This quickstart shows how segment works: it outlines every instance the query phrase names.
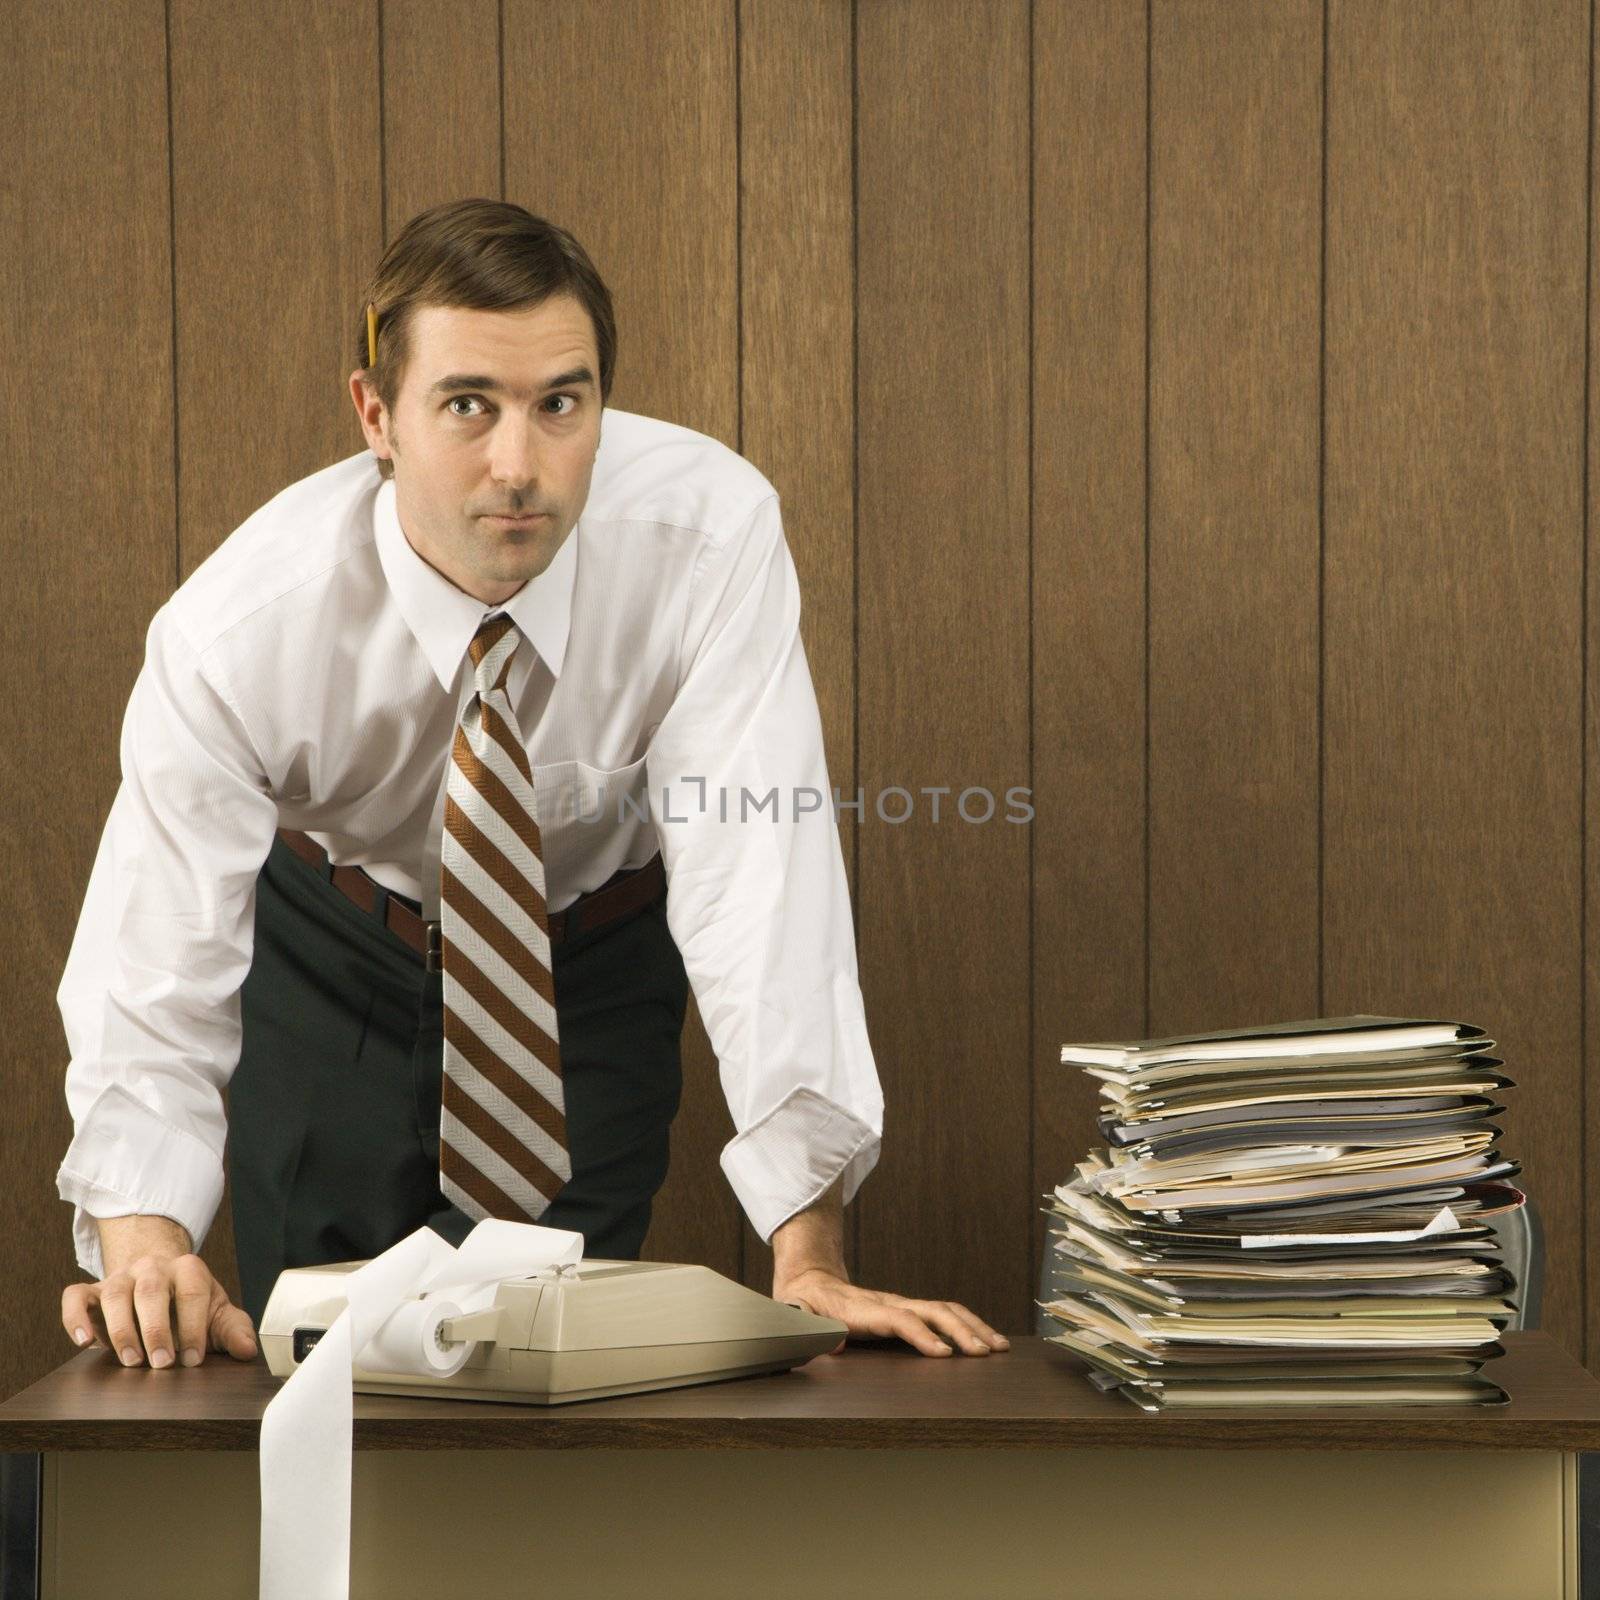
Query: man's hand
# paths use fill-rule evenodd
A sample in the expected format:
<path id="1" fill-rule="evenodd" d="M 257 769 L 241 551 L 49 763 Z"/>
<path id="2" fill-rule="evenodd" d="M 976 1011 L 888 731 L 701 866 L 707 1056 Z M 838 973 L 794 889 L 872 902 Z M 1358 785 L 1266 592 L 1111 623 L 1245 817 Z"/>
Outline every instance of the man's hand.
<path id="1" fill-rule="evenodd" d="M 774 1299 L 844 1322 L 850 1335 L 900 1338 L 928 1356 L 950 1355 L 953 1348 L 974 1356 L 1009 1348 L 1009 1341 L 962 1305 L 947 1301 L 921 1300 L 855 1286 L 848 1281 L 842 1253 L 842 1203 L 838 1179 L 816 1202 L 782 1222 L 771 1236 L 774 1258 Z M 844 1349 L 845 1339 L 829 1354 Z"/>
<path id="2" fill-rule="evenodd" d="M 191 1250 L 188 1232 L 164 1216 L 99 1219 L 105 1277 L 98 1282 L 69 1284 L 62 1295 L 62 1323 L 76 1343 L 113 1349 L 124 1365 L 141 1365 L 147 1354 L 152 1367 L 200 1365 L 208 1348 L 248 1361 L 258 1353 L 251 1320 L 245 1310 L 234 1306 L 203 1260 Z M 174 1308 L 177 1334 L 174 1342 Z"/>
<path id="3" fill-rule="evenodd" d="M 965 1307 L 955 1302 L 915 1299 L 853 1285 L 840 1276 L 812 1267 L 775 1286 L 773 1297 L 845 1323 L 850 1335 L 901 1338 L 927 1356 L 946 1356 L 954 1353 L 952 1347 L 972 1356 L 1009 1348 L 1009 1341 Z M 831 1354 L 844 1348 L 844 1339 Z M 950 1343 L 937 1336 L 943 1333 Z"/>

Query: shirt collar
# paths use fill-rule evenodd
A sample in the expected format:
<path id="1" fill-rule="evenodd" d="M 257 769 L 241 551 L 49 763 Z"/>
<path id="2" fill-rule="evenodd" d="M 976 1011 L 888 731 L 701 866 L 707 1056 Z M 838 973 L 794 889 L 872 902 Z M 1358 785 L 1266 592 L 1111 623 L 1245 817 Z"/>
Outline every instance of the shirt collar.
<path id="1" fill-rule="evenodd" d="M 554 674 L 559 676 L 570 628 L 576 561 L 576 525 L 569 533 L 546 570 L 523 585 L 507 602 L 491 606 L 464 592 L 424 560 L 411 545 L 398 520 L 393 478 L 382 481 L 374 503 L 375 536 L 379 557 L 389 588 L 406 622 L 446 692 L 452 687 L 468 646 L 485 617 L 504 610 Z"/>

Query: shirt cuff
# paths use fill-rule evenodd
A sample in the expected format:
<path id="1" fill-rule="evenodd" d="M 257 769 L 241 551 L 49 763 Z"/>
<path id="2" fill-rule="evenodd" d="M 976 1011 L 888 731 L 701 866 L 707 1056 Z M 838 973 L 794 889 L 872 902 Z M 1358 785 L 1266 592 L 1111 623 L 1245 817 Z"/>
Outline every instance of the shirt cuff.
<path id="1" fill-rule="evenodd" d="M 162 1215 L 185 1227 L 197 1253 L 220 1204 L 224 1183 L 223 1162 L 200 1138 L 166 1121 L 121 1083 L 111 1083 L 101 1092 L 82 1121 L 55 1177 L 60 1199 L 74 1202 L 73 1237 L 78 1265 L 96 1281 L 105 1277 L 96 1218 L 132 1215 Z"/>
<path id="2" fill-rule="evenodd" d="M 851 1112 L 806 1085 L 797 1085 L 773 1108 L 722 1148 L 720 1165 L 755 1230 L 766 1243 L 778 1226 L 816 1201 L 843 1172 L 842 1203 L 847 1205 L 879 1158 L 880 1134 Z"/>

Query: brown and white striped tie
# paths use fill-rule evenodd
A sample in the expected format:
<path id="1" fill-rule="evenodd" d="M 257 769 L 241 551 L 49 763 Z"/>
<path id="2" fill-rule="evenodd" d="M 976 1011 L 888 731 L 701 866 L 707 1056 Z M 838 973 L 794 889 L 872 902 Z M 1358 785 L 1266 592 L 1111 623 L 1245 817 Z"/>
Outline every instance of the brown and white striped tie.
<path id="1" fill-rule="evenodd" d="M 454 735 L 441 846 L 440 934 L 443 960 L 444 1049 L 440 1140 L 440 1191 L 470 1217 L 536 1222 L 570 1174 L 541 844 L 531 768 L 504 684 L 520 636 L 508 615 L 500 614 L 482 623 L 470 645 L 477 692 L 468 697 Z"/>

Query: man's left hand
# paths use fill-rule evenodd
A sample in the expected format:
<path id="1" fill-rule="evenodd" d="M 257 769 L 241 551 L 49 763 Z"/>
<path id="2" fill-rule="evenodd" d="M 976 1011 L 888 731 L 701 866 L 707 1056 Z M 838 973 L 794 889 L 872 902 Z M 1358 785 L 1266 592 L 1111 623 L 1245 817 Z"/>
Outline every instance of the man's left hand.
<path id="1" fill-rule="evenodd" d="M 856 1285 L 820 1268 L 807 1268 L 775 1288 L 774 1298 L 845 1323 L 850 1336 L 900 1338 L 928 1356 L 948 1356 L 954 1349 L 971 1356 L 1009 1349 L 1009 1341 L 961 1304 L 948 1301 L 913 1299 Z M 847 1342 L 842 1339 L 830 1354 L 842 1350 Z"/>

